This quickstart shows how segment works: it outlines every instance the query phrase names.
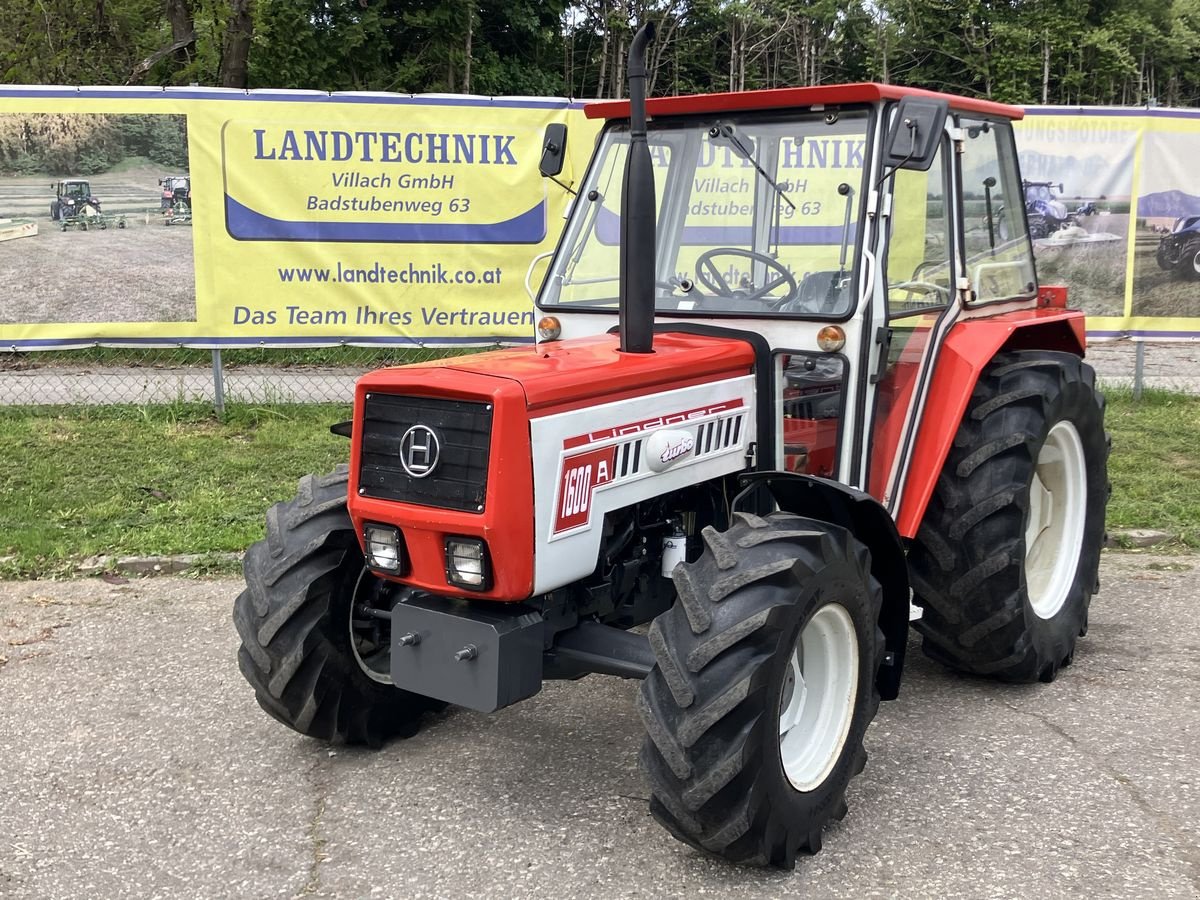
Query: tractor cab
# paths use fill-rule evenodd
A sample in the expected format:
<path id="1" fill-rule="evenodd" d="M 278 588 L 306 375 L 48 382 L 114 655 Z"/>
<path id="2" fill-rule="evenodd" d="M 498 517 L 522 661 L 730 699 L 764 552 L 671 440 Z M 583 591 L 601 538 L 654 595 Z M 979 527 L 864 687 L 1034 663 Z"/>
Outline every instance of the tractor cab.
<path id="1" fill-rule="evenodd" d="M 59 183 L 57 195 L 59 199 L 87 200 L 91 198 L 91 193 L 90 182 L 83 180 L 65 180 Z"/>
<path id="2" fill-rule="evenodd" d="M 190 201 L 190 177 L 186 175 L 173 175 L 159 179 L 159 184 L 161 188 L 161 206 L 163 210 L 170 209 L 178 205 L 187 205 Z"/>
<path id="3" fill-rule="evenodd" d="M 868 83 L 648 101 L 647 143 L 653 179 L 653 245 L 643 241 L 632 253 L 653 253 L 651 297 L 655 327 L 661 331 L 699 326 L 760 336 L 772 370 L 772 429 L 757 449 L 761 460 L 784 470 L 830 477 L 869 491 L 894 511 L 898 508 L 915 444 L 916 428 L 942 341 L 957 322 L 1003 305 L 1033 307 L 1037 296 L 1032 249 L 1020 211 L 1022 192 L 1011 123 L 1021 112 L 1003 105 Z M 589 104 L 587 114 L 607 122 L 537 299 L 538 308 L 559 322 L 558 341 L 608 330 L 617 323 L 624 202 L 631 200 L 622 182 L 631 143 L 628 101 Z"/>
<path id="4" fill-rule="evenodd" d="M 51 185 L 55 190 L 55 198 L 51 203 L 50 212 L 52 221 L 61 221 L 81 216 L 98 216 L 101 208 L 99 197 L 93 195 L 89 181 L 82 179 L 63 179 Z"/>

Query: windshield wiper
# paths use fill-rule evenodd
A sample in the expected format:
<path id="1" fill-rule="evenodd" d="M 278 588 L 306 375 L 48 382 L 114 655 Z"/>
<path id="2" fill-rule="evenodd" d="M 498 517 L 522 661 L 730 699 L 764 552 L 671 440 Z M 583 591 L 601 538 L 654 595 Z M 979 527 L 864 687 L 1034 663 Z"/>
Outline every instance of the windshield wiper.
<path id="1" fill-rule="evenodd" d="M 734 131 L 733 126 L 727 123 L 712 126 L 709 131 L 710 139 L 715 140 L 723 139 L 728 141 L 735 153 L 741 158 L 751 163 L 756 171 L 775 191 L 778 197 L 784 200 L 795 212 L 797 207 L 762 167 L 754 157 L 751 151 Z"/>

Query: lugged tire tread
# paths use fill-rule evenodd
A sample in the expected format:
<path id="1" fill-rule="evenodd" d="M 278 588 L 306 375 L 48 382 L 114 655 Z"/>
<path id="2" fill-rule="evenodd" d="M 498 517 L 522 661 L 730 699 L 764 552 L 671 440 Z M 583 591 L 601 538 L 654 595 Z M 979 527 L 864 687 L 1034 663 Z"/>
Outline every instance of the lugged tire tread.
<path id="1" fill-rule="evenodd" d="M 722 570 L 733 568 L 737 562 L 737 553 L 736 549 L 723 534 L 719 532 L 711 526 L 705 526 L 701 532 L 702 539 L 712 554 L 718 568 Z"/>
<path id="2" fill-rule="evenodd" d="M 915 602 L 926 610 L 913 627 L 923 636 L 925 653 L 941 663 L 974 674 L 1026 682 L 1049 678 L 1073 658 L 1075 639 L 1086 629 L 1087 605 L 1096 587 L 1103 514 L 1101 502 L 1099 533 L 1088 519 L 1078 577 L 1086 590 L 1066 603 L 1080 622 L 1067 623 L 1070 639 L 1051 633 L 1049 626 L 1030 617 L 1024 584 L 1024 523 L 1029 483 L 1043 436 L 1059 416 L 1077 416 L 1090 476 L 1093 463 L 1102 474 L 1108 445 L 1102 440 L 1104 397 L 1094 392 L 1095 372 L 1072 354 L 1044 351 L 1018 351 L 999 354 L 982 372 L 909 555 L 910 579 Z M 1089 484 L 1089 504 L 1096 503 L 1096 484 Z"/>
<path id="3" fill-rule="evenodd" d="M 660 623 L 653 621 L 648 632 L 648 639 L 662 674 L 678 705 L 682 708 L 690 707 L 694 701 L 695 696 L 683 673 L 682 668 L 675 659 L 673 652 L 663 636 Z"/>
<path id="4" fill-rule="evenodd" d="M 870 584 L 868 602 L 877 618 L 883 591 L 869 574 L 870 554 L 844 530 L 790 514 L 773 514 L 767 518 L 739 513 L 724 537 L 740 550 L 736 566 L 724 570 L 711 549 L 694 563 L 681 564 L 674 571 L 680 602 L 654 621 L 649 635 L 658 664 L 643 684 L 636 703 L 648 735 L 639 758 L 651 786 L 651 812 L 673 836 L 701 852 L 744 864 L 793 866 L 797 852 L 816 852 L 825 822 L 845 815 L 844 785 L 821 812 L 815 826 L 792 831 L 771 809 L 761 765 L 764 735 L 777 742 L 775 721 L 762 708 L 767 695 L 770 667 L 782 639 L 780 622 L 793 611 L 799 591 L 821 567 L 834 564 L 859 573 Z M 884 649 L 883 633 L 875 627 L 873 660 L 865 663 L 877 671 Z M 849 756 L 855 775 L 865 758 L 859 734 Z M 864 694 L 868 723 L 880 701 L 873 679 L 870 694 Z M 688 689 L 673 683 L 682 676 Z M 742 540 L 768 534 L 766 540 Z"/>
<path id="5" fill-rule="evenodd" d="M 363 565 L 345 503 L 349 469 L 344 466 L 327 475 L 301 478 L 295 499 L 274 505 L 267 515 L 267 536 L 247 550 L 244 563 L 245 589 L 234 602 L 233 618 L 240 639 L 239 668 L 254 689 L 258 702 L 270 715 L 300 733 L 323 740 L 379 746 L 389 737 L 412 733 L 424 712 L 443 704 L 370 680 L 359 668 L 348 645 L 348 611 L 333 600 L 351 589 Z"/>

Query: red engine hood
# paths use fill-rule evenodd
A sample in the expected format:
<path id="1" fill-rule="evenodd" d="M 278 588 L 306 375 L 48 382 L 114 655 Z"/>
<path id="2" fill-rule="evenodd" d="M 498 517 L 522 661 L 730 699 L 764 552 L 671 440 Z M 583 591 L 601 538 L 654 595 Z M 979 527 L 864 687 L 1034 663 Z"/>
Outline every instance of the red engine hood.
<path id="1" fill-rule="evenodd" d="M 593 401 L 606 402 L 665 389 L 747 374 L 754 366 L 754 352 L 746 342 L 728 338 L 667 332 L 656 336 L 653 354 L 619 353 L 617 335 L 606 335 L 541 344 L 533 347 L 494 351 L 438 362 L 437 367 L 447 371 L 437 379 L 453 378 L 451 372 L 464 372 L 508 379 L 521 383 L 531 416 L 567 408 L 575 408 Z M 388 371 L 404 372 L 400 369 L 374 373 L 386 379 Z M 375 388 L 384 384 L 373 382 Z"/>
<path id="2" fill-rule="evenodd" d="M 554 472 L 533 472 L 530 420 L 560 412 L 578 410 L 631 397 L 746 375 L 752 371 L 756 357 L 749 344 L 735 339 L 687 334 L 657 335 L 654 354 L 621 354 L 617 337 L 609 335 L 485 353 L 431 363 L 379 370 L 365 375 L 357 384 L 351 456 L 351 485 L 348 508 L 360 537 L 365 521 L 392 524 L 401 529 L 411 560 L 411 571 L 396 580 L 436 593 L 504 601 L 523 600 L 529 596 L 534 584 L 534 500 L 536 479 L 554 478 Z M 364 402 L 369 392 L 487 402 L 493 409 L 484 504 L 479 511 L 454 510 L 364 496 L 360 486 Z M 496 566 L 493 589 L 473 594 L 449 586 L 446 581 L 443 546 L 447 535 L 476 536 L 485 540 Z"/>

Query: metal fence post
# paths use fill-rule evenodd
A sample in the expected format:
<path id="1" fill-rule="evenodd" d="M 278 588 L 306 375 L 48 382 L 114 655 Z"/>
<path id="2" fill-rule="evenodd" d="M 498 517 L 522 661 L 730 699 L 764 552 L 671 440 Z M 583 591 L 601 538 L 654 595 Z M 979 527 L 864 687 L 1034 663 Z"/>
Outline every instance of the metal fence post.
<path id="1" fill-rule="evenodd" d="M 217 419 L 223 419 L 225 410 L 224 383 L 221 350 L 217 348 L 212 350 L 212 363 L 214 394 L 214 406 Z"/>
<path id="2" fill-rule="evenodd" d="M 1136 344 L 1135 355 L 1135 370 L 1134 377 L 1133 396 L 1135 400 L 1140 400 L 1142 396 L 1144 376 L 1145 352 L 1145 345 L 1143 341 L 1139 340 Z"/>

